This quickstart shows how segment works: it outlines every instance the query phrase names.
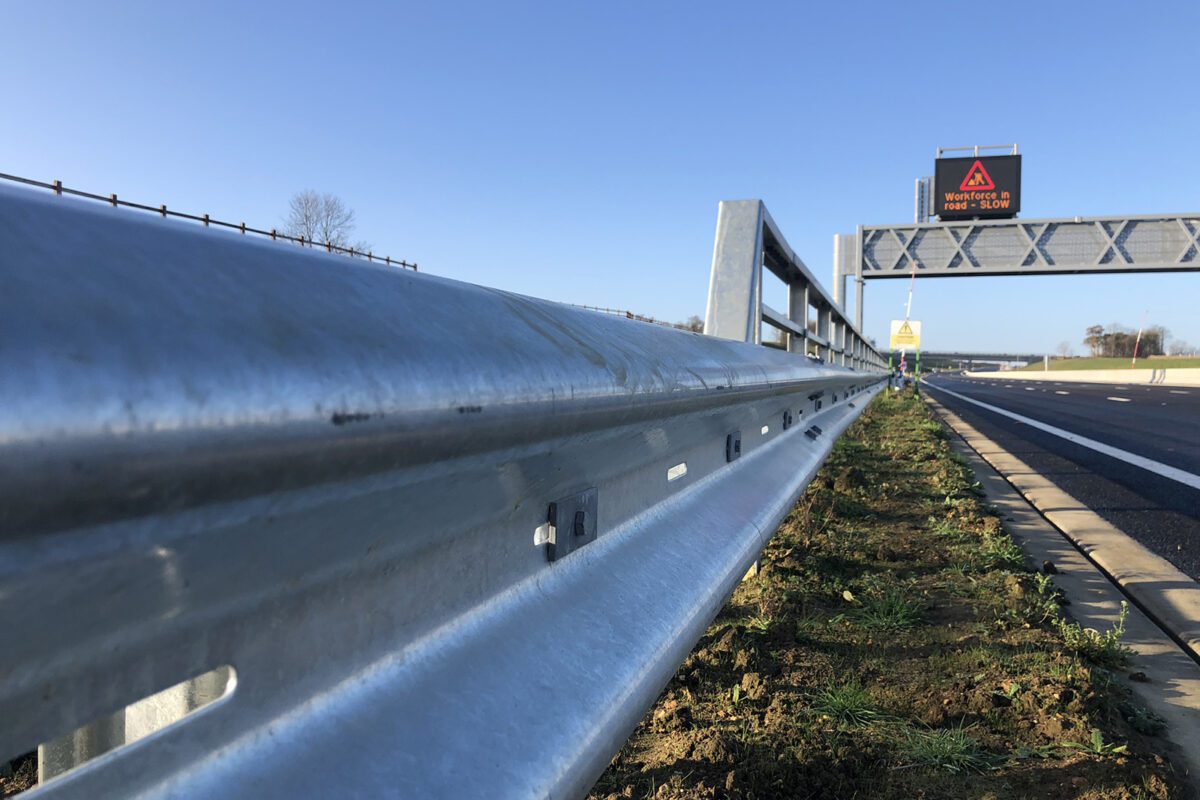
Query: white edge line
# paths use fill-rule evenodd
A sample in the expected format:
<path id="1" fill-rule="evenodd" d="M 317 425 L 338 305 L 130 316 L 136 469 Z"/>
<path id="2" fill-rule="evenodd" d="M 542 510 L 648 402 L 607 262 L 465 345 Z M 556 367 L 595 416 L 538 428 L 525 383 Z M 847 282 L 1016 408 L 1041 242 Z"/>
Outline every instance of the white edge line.
<path id="1" fill-rule="evenodd" d="M 1031 418 L 974 399 L 927 382 L 928 386 L 972 404 L 1017 421 L 1084 447 L 1183 484 L 1192 488 L 1200 490 L 1200 477 L 1177 468 L 1047 424 Z"/>

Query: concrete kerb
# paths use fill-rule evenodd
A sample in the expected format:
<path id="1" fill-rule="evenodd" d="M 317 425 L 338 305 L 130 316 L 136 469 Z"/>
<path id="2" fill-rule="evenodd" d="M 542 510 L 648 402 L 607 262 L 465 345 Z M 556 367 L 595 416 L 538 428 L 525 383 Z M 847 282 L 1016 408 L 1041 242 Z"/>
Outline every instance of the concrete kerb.
<path id="1" fill-rule="evenodd" d="M 1200 585 L 1173 565 L 1111 525 L 1095 513 L 934 400 L 929 403 L 965 441 L 1002 475 L 1052 524 L 1071 540 L 1079 549 L 1168 631 L 1200 662 Z"/>
<path id="2" fill-rule="evenodd" d="M 1123 385 L 1159 385 L 1189 387 L 1200 387 L 1200 368 L 1173 369 L 1079 370 L 977 372 L 968 371 L 964 372 L 965 377 L 1010 381 L 1050 381 L 1066 383 L 1089 383 Z"/>
<path id="3" fill-rule="evenodd" d="M 1106 631 L 1118 619 L 1123 593 L 1090 558 L 1095 554 L 1077 546 L 1070 534 L 1051 525 L 1040 510 L 1034 508 L 1013 482 L 1013 475 L 997 470 L 994 459 L 1002 461 L 1002 450 L 932 398 L 926 400 L 959 437 L 952 440 L 952 447 L 967 459 L 981 485 L 989 502 L 996 506 L 1004 520 L 1005 529 L 1036 565 L 1050 560 L 1058 570 L 1054 583 L 1072 603 L 1066 610 L 1080 625 Z M 1189 780 L 1200 789 L 1200 664 L 1163 630 L 1154 610 L 1144 614 L 1139 605 L 1130 608 L 1123 642 L 1136 652 L 1131 670 L 1144 673 L 1148 681 L 1128 684 L 1140 702 L 1167 722 L 1170 740 L 1179 748 L 1171 756 L 1186 765 Z M 1033 473 L 1023 464 L 1025 476 Z"/>

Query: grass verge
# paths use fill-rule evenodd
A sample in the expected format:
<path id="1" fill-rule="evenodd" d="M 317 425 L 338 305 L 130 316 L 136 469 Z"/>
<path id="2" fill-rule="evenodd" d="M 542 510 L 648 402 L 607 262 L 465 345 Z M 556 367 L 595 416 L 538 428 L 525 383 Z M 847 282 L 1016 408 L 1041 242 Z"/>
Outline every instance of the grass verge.
<path id="1" fill-rule="evenodd" d="M 996 798 L 1177 798 L 1193 796 L 1165 757 L 1162 722 L 1132 701 L 1121 670 L 1127 658 L 1119 631 L 1086 631 L 1060 617 L 1061 598 L 1049 577 L 1030 572 L 997 518 L 981 500 L 970 474 L 920 400 L 907 394 L 878 398 L 849 431 L 765 550 L 760 575 L 743 583 L 594 788 L 593 798 Z"/>
<path id="2" fill-rule="evenodd" d="M 1135 368 L 1131 358 L 1090 358 L 1050 359 L 1050 371 L 1061 370 L 1094 370 L 1196 368 L 1200 367 L 1200 357 L 1176 356 L 1139 357 Z M 1044 366 L 1041 360 L 1023 367 L 1018 371 L 1042 371 Z"/>

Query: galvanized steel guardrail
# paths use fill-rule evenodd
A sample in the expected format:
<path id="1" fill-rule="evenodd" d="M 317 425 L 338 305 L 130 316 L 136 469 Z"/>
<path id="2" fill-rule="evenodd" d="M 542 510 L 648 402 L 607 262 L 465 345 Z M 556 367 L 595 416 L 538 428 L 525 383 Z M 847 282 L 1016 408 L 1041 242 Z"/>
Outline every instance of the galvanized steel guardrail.
<path id="1" fill-rule="evenodd" d="M 301 797 L 322 793 L 415 797 L 564 797 L 585 793 L 703 632 L 843 431 L 882 384 L 880 371 L 837 367 L 768 348 L 628 321 L 528 297 L 264 242 L 19 189 L 0 189 L 0 628 L 0 761 L 43 745 L 43 752 L 101 753 L 35 790 L 43 797 Z M 183 681 L 187 697 L 157 703 Z"/>

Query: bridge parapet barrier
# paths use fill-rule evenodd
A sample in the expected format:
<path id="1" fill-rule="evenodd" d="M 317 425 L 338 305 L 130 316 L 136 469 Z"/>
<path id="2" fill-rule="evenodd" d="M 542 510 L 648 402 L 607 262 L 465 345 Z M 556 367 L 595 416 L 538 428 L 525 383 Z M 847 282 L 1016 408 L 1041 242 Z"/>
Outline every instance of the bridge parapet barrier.
<path id="1" fill-rule="evenodd" d="M 715 615 L 840 435 L 880 387 L 880 376 L 733 341 L 628 321 L 550 302 L 144 215 L 20 189 L 0 189 L 0 407 L 0 614 L 10 646 L 0 649 L 0 761 L 87 729 L 111 731 L 114 749 L 45 783 L 42 798 L 310 796 L 312 763 L 336 764 L 341 791 L 360 796 L 574 796 L 586 792 Z M 199 700 L 190 680 L 216 684 Z"/>
<path id="2" fill-rule="evenodd" d="M 790 352 L 815 355 L 818 360 L 864 371 L 884 371 L 886 360 L 846 315 L 842 305 L 830 296 L 788 244 L 761 199 L 720 202 L 704 333 L 712 336 L 761 344 L 763 323 L 781 331 Z M 787 285 L 789 303 L 786 311 L 773 309 L 763 303 L 764 269 Z"/>

